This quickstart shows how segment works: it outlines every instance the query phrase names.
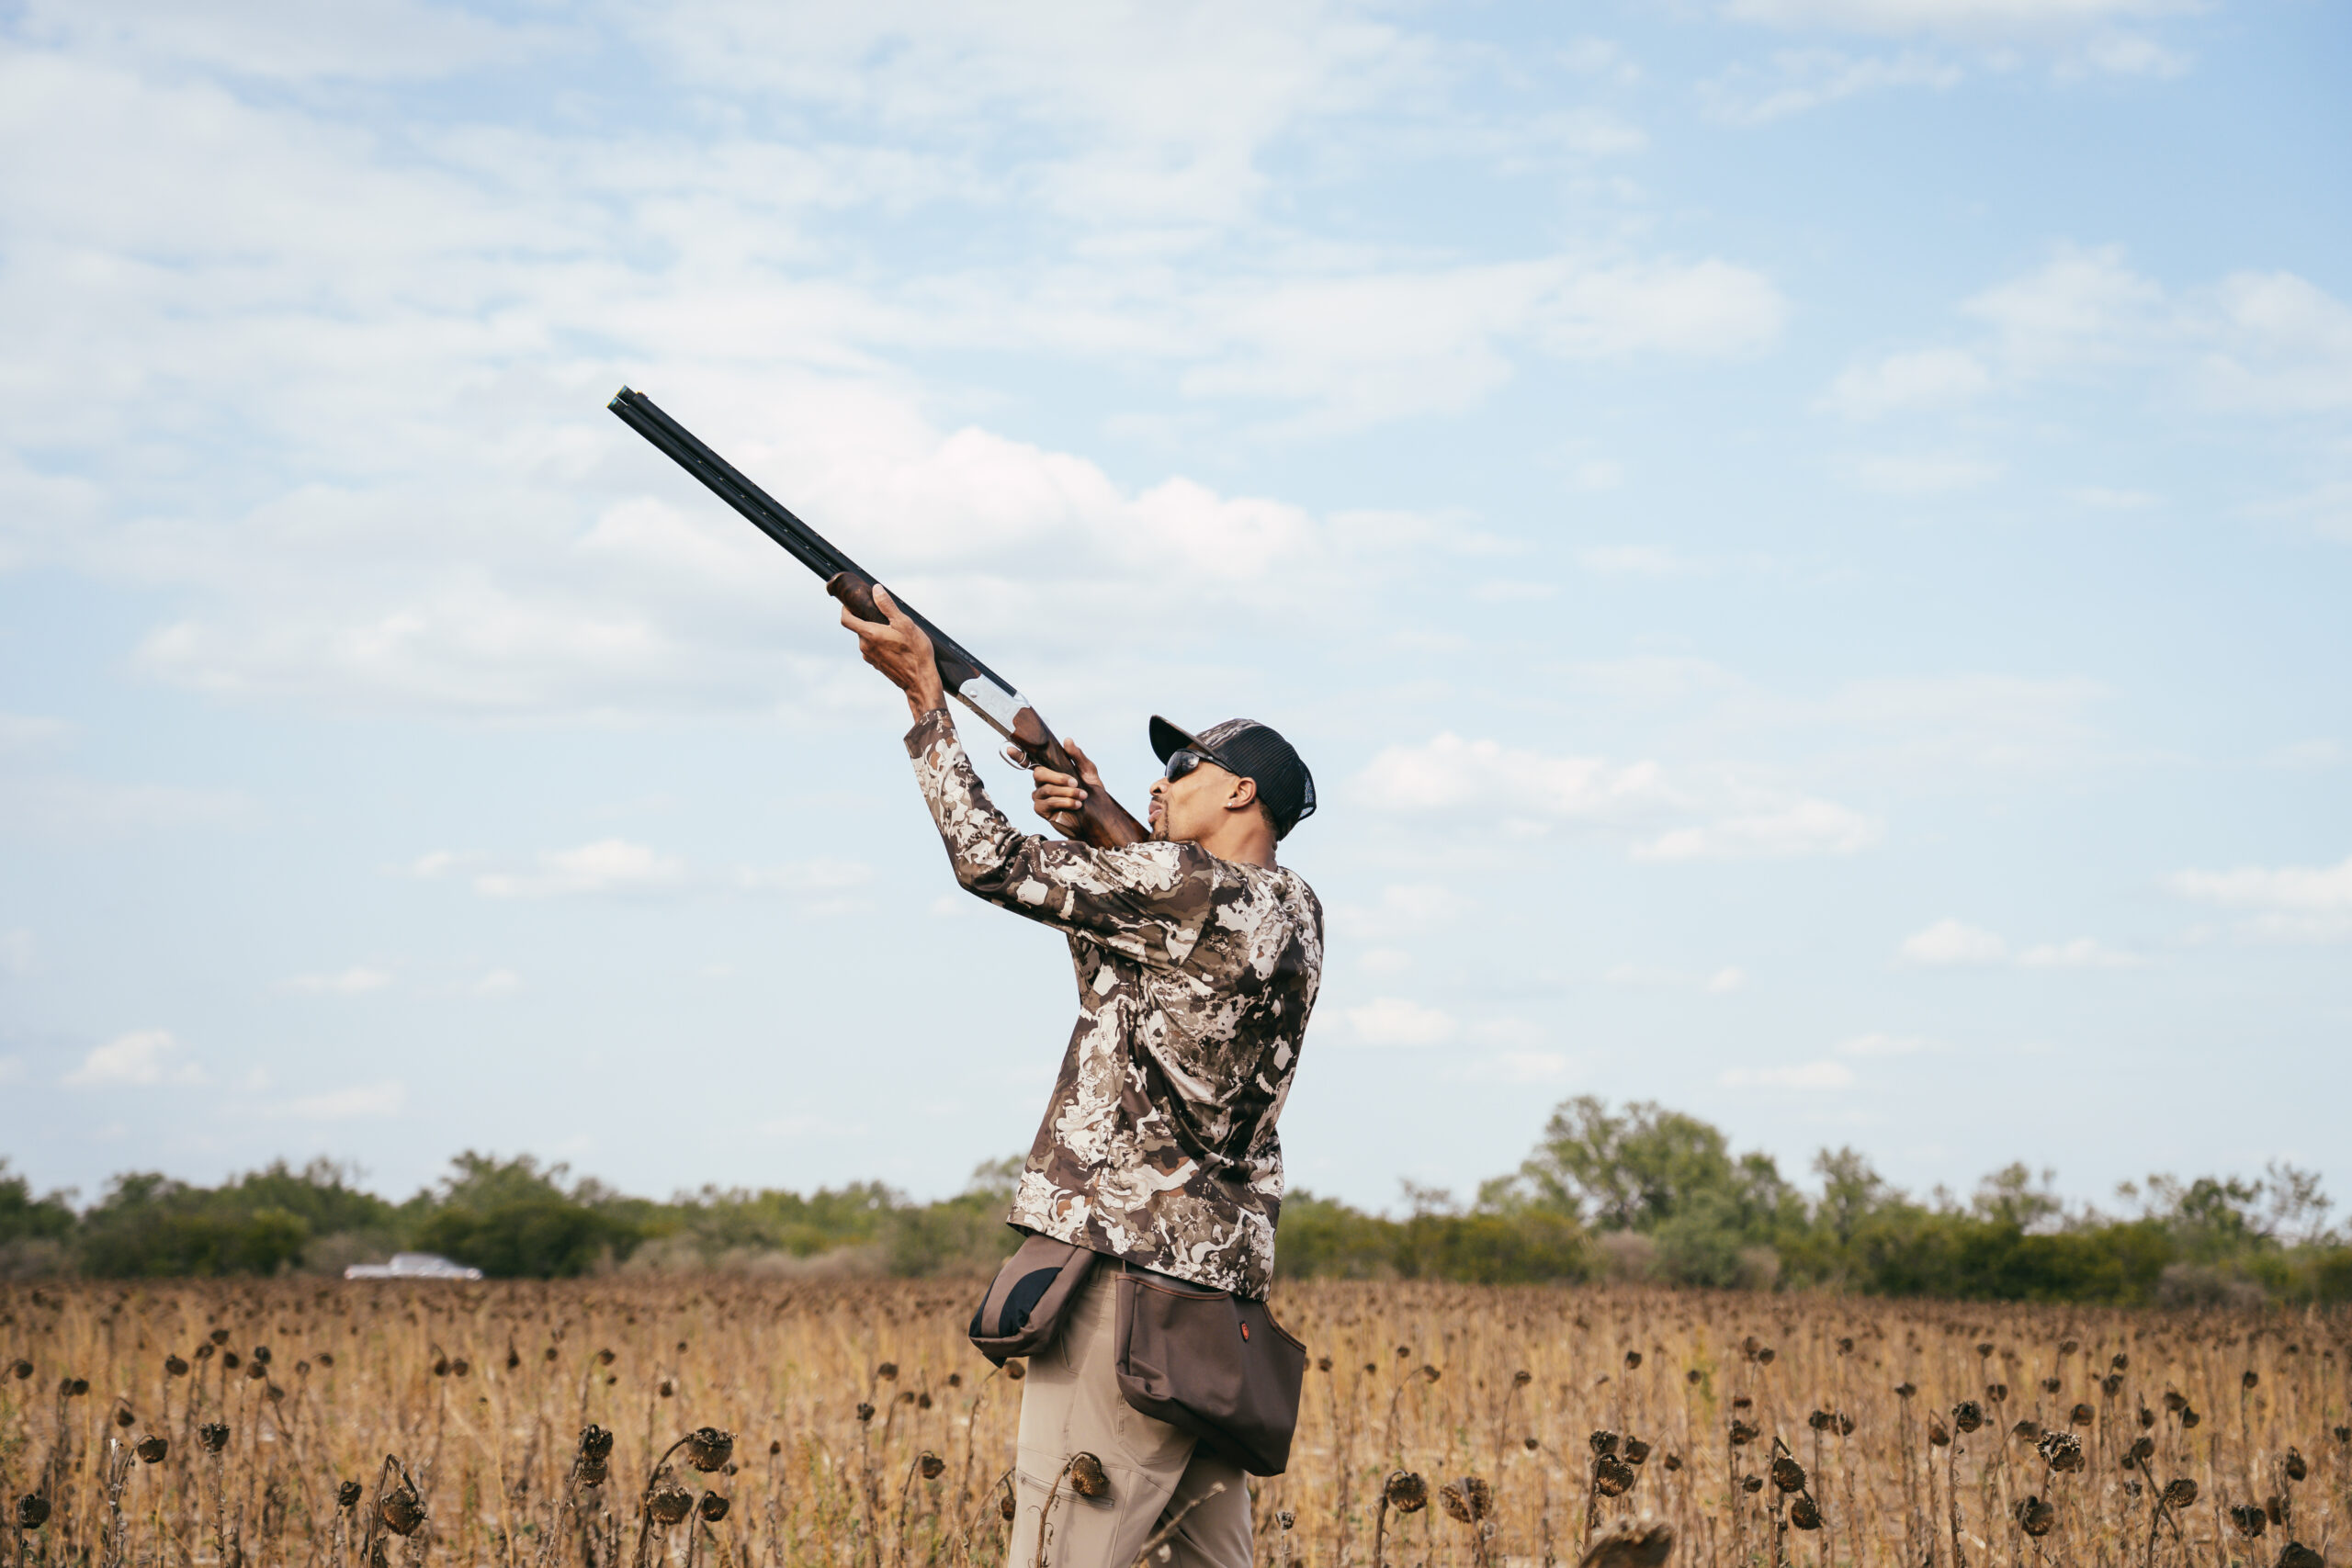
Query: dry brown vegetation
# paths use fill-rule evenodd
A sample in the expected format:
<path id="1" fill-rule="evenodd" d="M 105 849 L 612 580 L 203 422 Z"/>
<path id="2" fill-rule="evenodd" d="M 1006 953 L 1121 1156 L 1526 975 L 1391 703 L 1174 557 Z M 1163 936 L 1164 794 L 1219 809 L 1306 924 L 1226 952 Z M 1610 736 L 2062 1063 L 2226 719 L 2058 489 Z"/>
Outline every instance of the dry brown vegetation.
<path id="1" fill-rule="evenodd" d="M 18 1562 L 156 1568 L 453 1563 L 601 1568 L 1000 1562 L 1019 1388 L 962 1338 L 977 1284 L 594 1282 L 552 1284 L 228 1283 L 21 1289 L 0 1292 L 0 1456 Z M 1575 1562 L 1594 1536 L 1643 1521 L 1672 1527 L 1679 1562 L 2093 1566 L 2342 1560 L 2352 1478 L 2345 1319 L 2320 1314 L 2170 1314 L 1752 1295 L 1317 1282 L 1283 1287 L 1275 1307 L 1317 1356 L 1290 1473 L 1257 1485 L 1261 1563 Z"/>

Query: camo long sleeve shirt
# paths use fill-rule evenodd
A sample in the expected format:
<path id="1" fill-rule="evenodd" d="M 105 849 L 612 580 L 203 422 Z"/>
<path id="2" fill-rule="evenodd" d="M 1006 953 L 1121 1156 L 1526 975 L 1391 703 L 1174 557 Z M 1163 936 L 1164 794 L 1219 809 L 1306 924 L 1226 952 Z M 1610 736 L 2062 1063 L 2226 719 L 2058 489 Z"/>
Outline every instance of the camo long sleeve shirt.
<path id="1" fill-rule="evenodd" d="M 1324 922 L 1317 896 L 1295 873 L 1218 860 L 1194 844 L 1154 841 L 1108 850 L 1017 831 L 989 799 L 944 709 L 918 720 L 905 742 L 959 884 L 980 897 L 1066 933 L 1081 1010 L 1007 1218 L 1011 1224 L 1189 1280 L 1258 1299 L 1269 1292 L 1283 1178 L 1277 1128 L 1319 981 Z"/>

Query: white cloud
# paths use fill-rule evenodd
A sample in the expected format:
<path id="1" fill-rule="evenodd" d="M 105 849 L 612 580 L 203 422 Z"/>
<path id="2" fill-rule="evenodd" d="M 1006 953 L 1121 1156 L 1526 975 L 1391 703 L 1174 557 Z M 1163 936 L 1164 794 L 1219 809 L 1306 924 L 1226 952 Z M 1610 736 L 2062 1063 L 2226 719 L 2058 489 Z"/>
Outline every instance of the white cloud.
<path id="1" fill-rule="evenodd" d="M 379 82 L 406 77 L 435 77 L 495 62 L 526 59 L 556 43 L 548 29 L 507 28 L 453 8 L 397 0 L 343 0 L 332 8 L 266 3 L 213 5 L 199 12 L 153 8 L 123 0 L 33 0 L 22 11 L 26 33 L 49 44 L 68 40 L 92 53 L 204 64 L 235 73 L 293 82 L 320 80 Z"/>
<path id="2" fill-rule="evenodd" d="M 1598 574 L 1664 578 L 1701 573 L 1713 570 L 1713 563 L 1659 547 L 1637 545 L 1586 547 L 1577 552 L 1578 564 L 1585 570 Z"/>
<path id="3" fill-rule="evenodd" d="M 1898 954 L 1906 963 L 1930 966 L 1974 966 L 2005 963 L 2008 954 L 2007 944 L 1999 935 L 1949 918 L 1938 921 L 1903 941 Z"/>
<path id="4" fill-rule="evenodd" d="M 2041 268 L 1983 291 L 1962 305 L 1963 312 L 1988 324 L 1996 332 L 2001 354 L 2009 366 L 2030 372 L 2119 363 L 2142 356 L 2153 341 L 2170 335 L 2165 288 L 2126 266 L 2120 246 L 2088 248 L 2063 243 Z"/>
<path id="5" fill-rule="evenodd" d="M 1744 988 L 1748 977 L 1744 970 L 1728 965 L 1707 973 L 1693 973 L 1672 968 L 1624 964 L 1611 966 L 1601 976 L 1604 983 L 1632 987 L 1696 990 L 1711 995 L 1729 995 Z"/>
<path id="6" fill-rule="evenodd" d="M 1843 1041 L 1837 1048 L 1842 1054 L 1863 1057 L 1896 1057 L 1937 1052 L 1942 1049 L 1940 1045 L 1924 1037 L 1913 1035 L 1896 1035 L 1874 1032 Z"/>
<path id="7" fill-rule="evenodd" d="M 2061 942 L 2041 943 L 2013 953 L 2007 942 L 1997 933 L 1970 926 L 1955 919 L 1944 919 L 1910 936 L 1899 946 L 1898 956 L 1903 963 L 1923 966 L 1951 967 L 1982 967 L 2010 964 L 2031 969 L 2124 969 L 2143 966 L 2146 961 L 2140 955 L 2110 947 L 2094 938 L 2083 937 Z"/>
<path id="8" fill-rule="evenodd" d="M 2004 470 L 2001 463 L 1951 454 L 1883 454 L 1856 457 L 1844 464 L 1846 474 L 1857 487 L 1878 493 L 1905 498 L 1925 497 L 1981 487 L 1998 478 Z"/>
<path id="9" fill-rule="evenodd" d="M 838 896 L 868 886 L 874 878 L 873 867 L 857 861 L 822 858 L 770 868 L 741 867 L 735 877 L 738 886 L 749 891 L 776 891 L 805 896 Z"/>
<path id="10" fill-rule="evenodd" d="M 2242 866 L 2222 872 L 2184 871 L 2169 878 L 2170 888 L 2180 896 L 2249 913 L 2246 933 L 2260 939 L 2325 942 L 2352 937 L 2352 855 L 2334 866 Z"/>
<path id="11" fill-rule="evenodd" d="M 685 881 L 684 862 L 620 839 L 609 839 L 540 855 L 537 871 L 518 874 L 485 874 L 475 877 L 473 886 L 480 895 L 499 899 L 604 895 L 637 896 L 677 890 Z"/>
<path id="12" fill-rule="evenodd" d="M 1772 58 L 1779 86 L 1756 85 L 1770 78 L 1751 67 L 1735 67 L 1702 88 L 1717 117 L 1737 123 L 1758 123 L 1881 87 L 1916 85 L 1946 88 L 1964 78 L 1970 66 L 1997 73 L 2014 71 L 2030 51 L 2039 53 L 2060 80 L 2096 73 L 2157 78 L 2177 77 L 2190 68 L 2191 57 L 2131 25 L 2200 10 L 2204 0 L 1725 0 L 1724 16 L 1780 28 L 1928 39 L 1948 47 L 1936 54 L 1909 50 L 1886 57 L 1853 57 L 1827 49 L 1779 51 Z"/>
<path id="13" fill-rule="evenodd" d="M 2117 31 L 2098 35 L 2085 41 L 2073 61 L 2066 62 L 2063 74 L 2081 74 L 2092 73 L 2165 79 L 2185 75 L 2193 65 L 2193 57 L 2185 51 L 2168 48 L 2142 33 Z"/>
<path id="14" fill-rule="evenodd" d="M 2084 937 L 2059 943 L 2045 943 L 2030 948 L 2018 954 L 2017 962 L 2021 968 L 2125 969 L 2143 966 L 2146 960 L 2138 954 L 2111 948 L 2093 938 Z"/>
<path id="15" fill-rule="evenodd" d="M 406 1107 L 406 1086 L 398 1080 L 387 1080 L 293 1098 L 259 1106 L 256 1113 L 273 1120 L 327 1122 L 386 1119 L 399 1116 Z"/>
<path id="16" fill-rule="evenodd" d="M 525 30 L 376 0 L 344 23 L 257 11 L 152 27 L 45 4 L 40 46 L 0 59 L 0 134 L 50 150 L 0 167 L 15 303 L 7 378 L 25 448 L 62 471 L 103 467 L 103 487 L 28 473 L 41 505 L 0 504 L 0 559 L 51 562 L 164 589 L 173 611 L 139 645 L 137 668 L 172 684 L 266 703 L 575 716 L 860 705 L 871 695 L 823 615 L 778 615 L 795 568 L 593 409 L 621 374 L 641 376 L 679 416 L 964 632 L 991 634 L 990 660 L 1107 628 L 1106 649 L 1275 610 L 1335 620 L 1364 613 L 1382 562 L 1415 547 L 1391 529 L 1175 478 L 1136 484 L 969 423 L 1000 411 L 898 368 L 927 353 L 1043 353 L 1189 396 L 1208 428 L 1271 436 L 1466 406 L 1531 357 L 1597 362 L 1753 354 L 1778 341 L 1789 306 L 1772 281 L 1735 256 L 1652 254 L 1629 226 L 1558 251 L 1493 261 L 1307 232 L 1258 161 L 1279 140 L 1345 117 L 1347 141 L 1475 131 L 1577 159 L 1634 145 L 1640 131 L 1588 105 L 1513 121 L 1485 89 L 1479 56 L 1345 6 L 978 13 L 890 5 L 821 13 L 709 2 L 650 19 L 593 12 Z M 546 50 L 550 35 L 584 52 L 641 47 L 710 96 L 685 129 L 531 113 L 395 117 L 380 92 L 254 90 L 252 76 L 333 82 Z M 910 221 L 976 243 L 876 247 L 868 220 Z M 221 417 L 198 439 L 171 417 L 200 394 Z"/>
<path id="17" fill-rule="evenodd" d="M 523 983 L 520 976 L 511 969 L 498 968 L 488 971 L 472 982 L 469 988 L 475 995 L 487 997 L 507 995 L 520 988 Z"/>
<path id="18" fill-rule="evenodd" d="M 2352 307 L 2293 274 L 2239 274 L 2224 278 L 2215 293 L 2216 320 L 2201 334 L 2209 344 L 2198 372 L 2207 395 L 2225 406 L 2271 412 L 2300 413 L 2334 412 L 2352 408 Z"/>
<path id="19" fill-rule="evenodd" d="M 1768 71 L 1737 64 L 1701 85 L 1701 94 L 1713 118 L 1735 125 L 1761 125 L 1859 95 L 1907 86 L 1946 89 L 1964 80 L 1965 71 L 1950 62 L 1908 52 L 1891 58 L 1849 56 L 1832 50 L 1776 51 Z"/>
<path id="20" fill-rule="evenodd" d="M 1383 888 L 1377 899 L 1368 906 L 1343 902 L 1332 906 L 1333 924 L 1354 940 L 1388 941 L 1415 936 L 1458 923 L 1475 906 L 1471 900 L 1450 886 L 1433 884 L 1393 884 Z"/>
<path id="21" fill-rule="evenodd" d="M 1568 1075 L 1571 1065 L 1566 1055 L 1546 1051 L 1507 1051 L 1498 1053 L 1481 1065 L 1477 1076 L 1512 1084 L 1529 1085 L 1556 1082 Z"/>
<path id="22" fill-rule="evenodd" d="M 78 1088 L 143 1087 L 194 1084 L 204 1081 L 204 1074 L 194 1062 L 184 1059 L 184 1047 L 170 1032 L 160 1030 L 132 1031 L 89 1051 L 81 1066 L 62 1079 L 65 1086 Z"/>
<path id="23" fill-rule="evenodd" d="M 1593 758 L 1547 756 L 1487 740 L 1466 740 L 1447 731 L 1420 745 L 1394 745 L 1377 755 L 1361 776 L 1359 784 L 1374 807 L 1399 812 L 1453 812 L 1476 807 L 1498 807 L 1536 817 L 1611 820 L 1657 806 L 1663 796 L 1661 772 L 1654 762 L 1616 765 Z"/>
<path id="24" fill-rule="evenodd" d="M 1939 348 L 1892 354 L 1871 364 L 1850 366 L 1837 377 L 1824 400 L 1827 407 L 1853 420 L 1870 420 L 1893 412 L 1947 409 L 1973 400 L 1990 389 L 1994 378 L 1978 355 L 1962 349 Z"/>
<path id="25" fill-rule="evenodd" d="M 1856 1080 L 1852 1070 L 1841 1063 L 1825 1059 L 1804 1064 L 1767 1067 L 1733 1067 L 1719 1074 L 1718 1084 L 1727 1088 L 1748 1088 L 1801 1090 L 1828 1090 L 1848 1088 Z"/>
<path id="26" fill-rule="evenodd" d="M 2208 286 L 2173 289 L 2131 268 L 2120 247 L 2064 244 L 2040 267 L 1980 292 L 1962 304 L 1962 313 L 1988 326 L 1995 337 L 1983 350 L 1946 349 L 1924 352 L 1984 362 L 1994 383 L 2018 389 L 2038 381 L 2135 373 L 2161 390 L 2216 412 L 2274 417 L 2336 412 L 2352 407 L 2352 307 L 2294 273 L 2234 272 Z M 2076 493 L 2089 504 L 2140 503 L 2136 492 L 2089 490 Z M 1867 408 L 1869 387 L 1851 389 Z"/>
<path id="27" fill-rule="evenodd" d="M 294 976 L 279 983 L 279 989 L 296 993 L 327 995 L 357 995 L 383 988 L 390 983 L 392 976 L 388 971 L 362 966 L 354 966 L 339 973 Z"/>
<path id="28" fill-rule="evenodd" d="M 1666 861 L 1854 852 L 1875 842 L 1882 832 L 1875 821 L 1848 807 L 1732 779 L 1673 781 L 1653 761 L 1619 764 L 1595 758 L 1548 755 L 1442 732 L 1426 743 L 1395 745 L 1380 752 L 1354 781 L 1368 806 L 1394 813 L 1481 818 L 1512 831 L 1541 831 L 1555 822 L 1611 827 L 1636 834 L 1629 851 L 1637 859 Z M 1661 827 L 1679 818 L 1686 825 Z"/>
<path id="29" fill-rule="evenodd" d="M 36 948 L 32 931 L 22 927 L 0 931 L 0 975 L 20 976 L 31 973 L 35 964 Z"/>
<path id="30" fill-rule="evenodd" d="M 2038 39 L 2115 23 L 2176 15 L 2199 9 L 2197 0 L 1725 0 L 1724 14 L 1736 19 L 1787 28 L 1826 28 L 1889 34 L 1939 33 L 1972 39 Z"/>
<path id="31" fill-rule="evenodd" d="M 1633 848 L 1634 858 L 1662 862 L 1854 854 L 1876 845 L 1883 837 L 1883 825 L 1864 814 L 1832 801 L 1795 800 L 1767 810 L 1728 815 L 1701 825 L 1671 829 Z"/>
<path id="32" fill-rule="evenodd" d="M 62 720 L 48 716 L 21 715 L 0 712 L 0 756 L 44 751 L 57 748 L 74 734 L 74 727 Z"/>
<path id="33" fill-rule="evenodd" d="M 1569 361 L 1608 361 L 1643 355 L 1710 357 L 1752 354 L 1775 343 L 1789 313 L 1786 301 L 1761 274 L 1718 259 L 1589 265 L 1565 257 L 1413 273 L 1388 271 L 1354 276 L 1324 275 L 1250 285 L 1210 309 L 1195 326 L 1204 341 L 1225 343 L 1227 351 L 1184 375 L 1182 385 L 1193 396 L 1272 399 L 1308 404 L 1315 410 L 1293 423 L 1300 430 L 1345 429 L 1416 413 L 1465 409 L 1511 375 L 1506 346 L 1522 342 Z"/>
<path id="34" fill-rule="evenodd" d="M 1353 1036 L 1363 1043 L 1374 1046 L 1422 1047 L 1442 1043 L 1454 1035 L 1457 1027 L 1449 1014 L 1405 998 L 1379 998 L 1367 1004 L 1340 1010 Z"/>
<path id="35" fill-rule="evenodd" d="M 163 784 L 126 784 L 60 773 L 0 773 L 0 832 L 64 834 L 89 836 L 235 824 L 248 816 L 253 804 L 240 793 Z"/>

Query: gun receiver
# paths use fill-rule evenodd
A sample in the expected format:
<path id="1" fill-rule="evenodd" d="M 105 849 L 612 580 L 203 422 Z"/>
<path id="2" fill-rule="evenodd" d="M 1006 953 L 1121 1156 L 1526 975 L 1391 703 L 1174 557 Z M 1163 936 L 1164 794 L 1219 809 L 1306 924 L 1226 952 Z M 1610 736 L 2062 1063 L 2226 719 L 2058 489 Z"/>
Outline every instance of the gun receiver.
<path id="1" fill-rule="evenodd" d="M 827 592 L 861 620 L 878 623 L 887 620 L 873 599 L 875 579 L 640 393 L 624 386 L 607 404 L 613 412 L 822 580 Z M 1077 776 L 1079 766 L 1023 695 L 895 593 L 899 610 L 930 635 L 944 687 L 1035 765 Z M 1102 790 L 1091 790 L 1072 836 L 1101 848 L 1140 842 L 1149 836 L 1143 826 Z"/>

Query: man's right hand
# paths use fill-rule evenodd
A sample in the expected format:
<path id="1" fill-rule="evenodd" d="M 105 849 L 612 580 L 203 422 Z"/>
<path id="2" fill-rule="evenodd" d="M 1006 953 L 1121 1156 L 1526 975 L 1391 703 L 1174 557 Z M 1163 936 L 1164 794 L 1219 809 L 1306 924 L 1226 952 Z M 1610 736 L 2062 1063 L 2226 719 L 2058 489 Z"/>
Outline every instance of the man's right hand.
<path id="1" fill-rule="evenodd" d="M 1040 766 L 1032 769 L 1034 784 L 1032 803 L 1037 814 L 1066 837 L 1077 838 L 1083 822 L 1083 807 L 1091 793 L 1103 788 L 1098 769 L 1075 741 L 1064 737 L 1062 745 L 1080 767 L 1076 777 Z M 1026 761 L 1021 753 L 1008 747 L 1005 755 L 1018 766 Z"/>

